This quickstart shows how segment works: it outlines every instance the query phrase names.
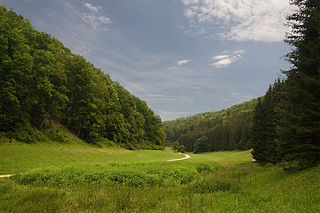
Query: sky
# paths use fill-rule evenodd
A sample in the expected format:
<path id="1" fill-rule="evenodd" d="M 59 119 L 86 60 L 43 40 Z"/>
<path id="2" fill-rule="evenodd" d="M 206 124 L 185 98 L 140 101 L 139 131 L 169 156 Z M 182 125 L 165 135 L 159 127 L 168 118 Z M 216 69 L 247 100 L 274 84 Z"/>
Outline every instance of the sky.
<path id="1" fill-rule="evenodd" d="M 192 115 L 199 113 L 220 110 L 264 95 L 269 85 L 273 83 L 275 79 L 282 76 L 281 71 L 289 69 L 290 65 L 283 56 L 293 49 L 284 43 L 285 33 L 289 31 L 285 26 L 286 21 L 285 16 L 291 13 L 294 8 L 288 4 L 288 0 L 128 0 L 0 0 L 1 4 L 30 20 L 35 29 L 46 32 L 55 37 L 59 40 L 74 53 L 82 56 L 109 75 L 113 81 L 117 81 L 134 95 L 146 101 L 149 107 L 164 121 Z"/>

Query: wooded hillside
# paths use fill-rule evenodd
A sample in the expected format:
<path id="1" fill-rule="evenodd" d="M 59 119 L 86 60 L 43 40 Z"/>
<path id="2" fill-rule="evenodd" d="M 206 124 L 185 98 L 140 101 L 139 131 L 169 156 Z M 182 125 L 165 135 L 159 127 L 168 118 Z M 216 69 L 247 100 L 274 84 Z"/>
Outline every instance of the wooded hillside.
<path id="1" fill-rule="evenodd" d="M 171 121 L 167 121 L 163 123 L 165 132 L 167 136 L 167 144 L 171 144 L 177 141 L 185 147 L 186 151 L 205 152 L 224 150 L 248 150 L 251 146 L 250 136 L 251 132 L 253 117 L 253 112 L 258 99 L 256 99 L 216 112 L 209 112 L 196 115 Z"/>
<path id="2" fill-rule="evenodd" d="M 130 149 L 141 148 L 163 148 L 164 134 L 162 128 L 160 117 L 155 115 L 145 102 L 134 96 L 117 83 L 112 81 L 108 75 L 96 68 L 81 56 L 74 54 L 60 42 L 46 33 L 35 30 L 27 19 L 0 5 L 0 101 L 0 132 L 10 138 L 15 138 L 20 141 L 31 142 L 38 140 L 37 130 L 51 127 L 53 122 L 62 124 L 79 137 L 91 143 L 95 143 L 102 140 L 109 140 Z"/>

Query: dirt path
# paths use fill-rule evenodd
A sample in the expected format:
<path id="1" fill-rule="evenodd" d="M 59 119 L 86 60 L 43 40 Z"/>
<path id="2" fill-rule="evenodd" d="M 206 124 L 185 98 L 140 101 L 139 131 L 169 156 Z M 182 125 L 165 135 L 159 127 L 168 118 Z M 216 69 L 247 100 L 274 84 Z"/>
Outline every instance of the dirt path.
<path id="1" fill-rule="evenodd" d="M 17 175 L 19 174 L 8 174 L 6 175 L 0 175 L 0 178 L 6 178 Z M 21 173 L 20 172 L 20 174 L 21 174 Z"/>
<path id="2" fill-rule="evenodd" d="M 190 156 L 186 154 L 185 155 L 184 153 L 185 157 L 177 159 L 166 160 L 171 162 L 173 161 L 175 161 L 184 160 L 190 158 Z M 0 178 L 8 178 L 16 175 L 23 174 L 21 173 L 17 174 L 14 174 L 0 175 Z M 181 154 L 183 153 L 178 153 Z"/>
<path id="3" fill-rule="evenodd" d="M 190 158 L 190 156 L 186 154 L 183 154 L 186 156 L 183 158 L 176 159 L 166 160 L 169 161 L 175 161 L 184 160 Z M 181 154 L 183 153 L 178 153 Z"/>

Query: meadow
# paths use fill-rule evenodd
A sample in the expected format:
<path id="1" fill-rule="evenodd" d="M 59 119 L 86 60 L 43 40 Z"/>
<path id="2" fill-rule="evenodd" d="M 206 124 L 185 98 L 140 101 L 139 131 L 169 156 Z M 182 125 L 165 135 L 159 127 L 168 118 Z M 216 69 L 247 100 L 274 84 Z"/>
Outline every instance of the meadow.
<path id="1" fill-rule="evenodd" d="M 234 151 L 198 154 L 187 153 L 192 157 L 184 161 L 166 162 L 170 159 L 175 159 L 184 156 L 169 149 L 163 151 L 155 150 L 132 151 L 116 148 L 101 148 L 82 143 L 72 144 L 48 143 L 23 144 L 17 143 L 1 143 L 0 148 L 0 168 L 1 174 L 17 173 L 24 173 L 13 177 L 0 179 L 0 212 L 320 212 L 320 167 L 294 172 L 288 172 L 279 167 L 271 165 L 260 166 L 251 162 L 251 155 L 249 151 Z"/>
<path id="2" fill-rule="evenodd" d="M 48 166 L 70 166 L 111 163 L 124 162 L 128 162 L 132 163 L 165 161 L 167 159 L 179 158 L 179 153 L 173 153 L 169 148 L 164 151 L 156 150 L 143 150 L 133 151 L 115 147 L 102 148 L 79 141 L 76 143 L 67 144 L 61 143 L 36 143 L 30 144 L 14 142 L 15 143 L 0 143 L 0 174 L 23 173 L 35 168 L 42 168 Z"/>

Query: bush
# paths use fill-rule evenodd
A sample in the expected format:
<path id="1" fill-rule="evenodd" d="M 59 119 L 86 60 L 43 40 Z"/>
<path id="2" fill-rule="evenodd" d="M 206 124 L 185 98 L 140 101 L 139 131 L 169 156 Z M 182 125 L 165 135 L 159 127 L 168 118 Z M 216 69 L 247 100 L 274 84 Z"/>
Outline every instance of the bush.
<path id="1" fill-rule="evenodd" d="M 179 145 L 181 144 L 177 141 L 175 141 L 172 145 L 172 149 L 175 151 L 183 153 L 185 152 L 185 146 L 183 145 Z"/>
<path id="2" fill-rule="evenodd" d="M 26 124 L 26 125 L 19 127 L 13 131 L 10 131 L 6 133 L 6 136 L 11 139 L 15 139 L 16 141 L 28 143 L 32 143 L 40 141 L 47 141 L 48 139 L 42 133 L 33 127 L 29 124 Z"/>
<path id="3" fill-rule="evenodd" d="M 194 145 L 194 153 L 198 153 L 207 152 L 209 151 L 208 144 L 208 138 L 205 136 L 202 137 L 197 139 L 196 143 Z"/>
<path id="4" fill-rule="evenodd" d="M 228 191 L 235 192 L 237 191 L 239 187 L 239 183 L 237 179 L 229 176 L 222 176 L 215 174 L 211 174 L 211 175 L 193 182 L 191 185 L 187 186 L 187 191 L 189 191 L 193 193 L 213 193 L 219 191 Z"/>
<path id="5" fill-rule="evenodd" d="M 178 149 L 178 152 L 185 153 L 185 146 L 184 145 L 180 145 Z"/>
<path id="6" fill-rule="evenodd" d="M 199 178 L 201 172 L 205 171 L 209 172 L 215 170 L 220 167 L 216 164 L 203 166 L 205 165 L 188 163 L 151 163 L 145 164 L 141 163 L 135 164 L 120 164 L 112 163 L 105 165 L 89 165 L 78 167 L 65 167 L 63 168 L 51 167 L 33 170 L 21 176 L 18 181 L 22 184 L 29 184 L 43 186 L 56 186 L 85 184 L 102 185 L 107 185 L 111 186 L 118 185 L 123 185 L 136 187 L 141 186 L 175 186 L 189 183 Z"/>

